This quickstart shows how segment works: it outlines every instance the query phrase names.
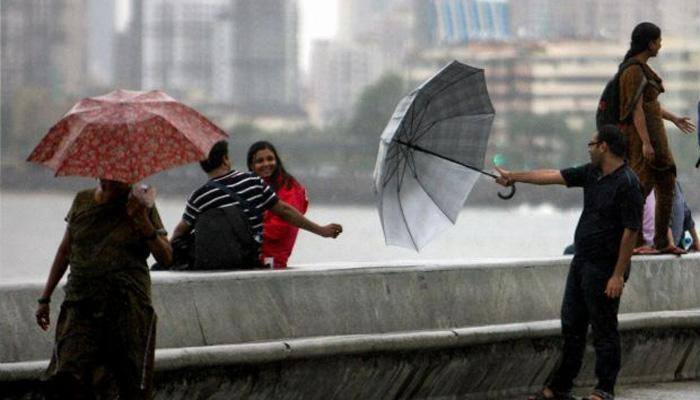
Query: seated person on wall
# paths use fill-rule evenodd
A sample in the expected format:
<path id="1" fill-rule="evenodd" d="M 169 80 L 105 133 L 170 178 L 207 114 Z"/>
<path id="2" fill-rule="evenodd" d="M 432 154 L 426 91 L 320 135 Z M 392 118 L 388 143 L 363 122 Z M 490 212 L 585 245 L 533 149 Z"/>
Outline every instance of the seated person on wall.
<path id="1" fill-rule="evenodd" d="M 309 203 L 306 190 L 292 175 L 287 172 L 281 159 L 275 147 L 267 141 L 260 141 L 253 144 L 248 150 L 247 159 L 248 169 L 262 178 L 275 192 L 279 198 L 293 207 L 304 215 Z M 263 264 L 276 269 L 282 269 L 287 267 L 287 262 L 290 256 L 298 234 L 298 228 L 287 223 L 272 212 L 267 211 L 264 215 L 263 232 L 263 238 L 261 250 L 261 257 Z"/>
<path id="2" fill-rule="evenodd" d="M 335 223 L 321 226 L 307 219 L 293 207 L 278 198 L 269 185 L 256 175 L 250 172 L 237 171 L 233 169 L 228 153 L 228 142 L 222 141 L 215 143 L 207 158 L 199 163 L 208 176 L 209 181 L 193 192 L 188 199 L 183 217 L 174 230 L 171 242 L 195 229 L 195 269 L 246 269 L 260 267 L 259 254 L 263 225 L 263 213 L 268 210 L 290 224 L 321 236 L 335 238 L 342 232 L 342 226 Z"/>
<path id="3" fill-rule="evenodd" d="M 695 228 L 695 223 L 692 217 L 692 214 L 685 200 L 680 184 L 676 181 L 675 186 L 674 197 L 672 206 L 671 221 L 668 231 L 669 242 L 683 249 L 694 252 L 700 250 L 700 243 Z M 659 252 L 653 248 L 653 242 L 655 234 L 655 192 L 653 189 L 647 197 L 644 208 L 643 231 L 644 246 L 635 249 L 635 254 L 659 254 Z M 684 242 L 686 231 L 690 234 L 692 241 L 688 247 Z"/>

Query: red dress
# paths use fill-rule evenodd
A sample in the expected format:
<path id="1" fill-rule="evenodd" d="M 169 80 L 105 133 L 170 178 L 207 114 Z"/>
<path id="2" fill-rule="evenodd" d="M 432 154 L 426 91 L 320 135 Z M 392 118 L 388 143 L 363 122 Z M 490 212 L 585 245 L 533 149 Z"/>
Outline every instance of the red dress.
<path id="1" fill-rule="evenodd" d="M 270 211 L 266 211 L 264 215 L 263 234 L 263 239 L 261 249 L 262 262 L 265 264 L 267 259 L 271 258 L 275 261 L 273 265 L 275 269 L 281 269 L 286 268 L 288 259 L 295 243 L 298 232 L 298 228 L 289 224 Z M 305 188 L 295 180 L 292 180 L 292 184 L 287 187 L 281 186 L 276 193 L 279 199 L 289 204 L 303 214 L 307 211 L 308 205 L 308 200 Z"/>

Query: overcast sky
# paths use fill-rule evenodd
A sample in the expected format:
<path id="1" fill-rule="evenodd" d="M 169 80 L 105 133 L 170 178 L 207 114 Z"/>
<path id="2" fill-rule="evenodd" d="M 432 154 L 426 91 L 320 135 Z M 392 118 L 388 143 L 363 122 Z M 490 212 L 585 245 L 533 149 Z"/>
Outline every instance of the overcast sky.
<path id="1" fill-rule="evenodd" d="M 337 0 L 299 0 L 300 15 L 300 28 L 299 37 L 302 69 L 307 70 L 310 45 L 313 40 L 333 37 L 337 29 Z"/>

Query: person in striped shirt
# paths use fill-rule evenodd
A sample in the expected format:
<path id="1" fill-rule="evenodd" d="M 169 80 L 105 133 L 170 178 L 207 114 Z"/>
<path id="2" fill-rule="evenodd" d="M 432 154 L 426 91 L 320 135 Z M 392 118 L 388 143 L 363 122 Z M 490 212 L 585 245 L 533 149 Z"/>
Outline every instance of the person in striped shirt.
<path id="1" fill-rule="evenodd" d="M 270 186 L 254 173 L 232 169 L 232 164 L 229 158 L 227 141 L 219 141 L 211 149 L 207 159 L 200 162 L 201 167 L 206 173 L 210 180 L 192 193 L 188 198 L 182 219 L 174 229 L 171 241 L 191 231 L 195 226 L 199 215 L 210 209 L 239 206 L 238 202 L 220 188 L 210 184 L 211 180 L 217 182 L 227 187 L 248 203 L 248 208 L 242 207 L 243 214 L 247 217 L 255 240 L 260 243 L 262 238 L 263 220 L 263 213 L 268 210 L 292 225 L 308 231 L 323 237 L 336 238 L 342 231 L 342 225 L 335 223 L 328 224 L 322 226 L 306 218 L 293 207 L 278 198 Z"/>

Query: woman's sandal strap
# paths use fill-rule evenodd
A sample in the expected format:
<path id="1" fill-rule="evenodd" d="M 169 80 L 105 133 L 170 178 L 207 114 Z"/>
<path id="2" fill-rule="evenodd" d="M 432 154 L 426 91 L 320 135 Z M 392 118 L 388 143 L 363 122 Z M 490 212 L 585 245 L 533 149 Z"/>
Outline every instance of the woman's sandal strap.
<path id="1" fill-rule="evenodd" d="M 553 397 L 549 397 L 545 396 L 544 391 L 544 389 L 541 390 L 532 395 L 528 396 L 527 400 L 574 400 L 576 399 L 572 396 L 568 394 L 560 394 L 553 391 Z"/>
<path id="2" fill-rule="evenodd" d="M 597 390 L 593 392 L 589 395 L 590 396 L 584 398 L 583 400 L 614 400 L 614 396 L 606 392 L 598 390 Z M 596 396 L 596 398 L 595 398 L 591 396 Z"/>

